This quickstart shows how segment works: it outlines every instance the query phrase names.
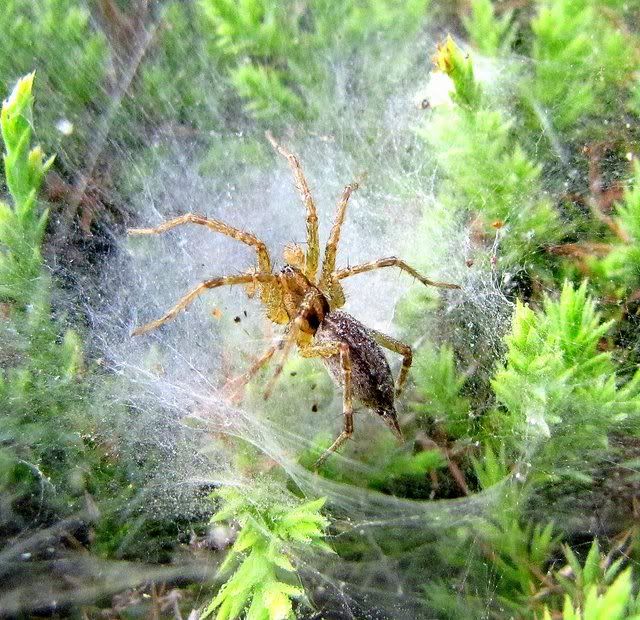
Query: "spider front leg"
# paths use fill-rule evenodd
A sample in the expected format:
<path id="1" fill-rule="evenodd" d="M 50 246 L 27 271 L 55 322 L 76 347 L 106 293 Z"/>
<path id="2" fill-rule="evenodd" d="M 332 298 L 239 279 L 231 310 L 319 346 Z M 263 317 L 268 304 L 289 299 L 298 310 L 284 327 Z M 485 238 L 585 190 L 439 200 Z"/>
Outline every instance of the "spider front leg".
<path id="1" fill-rule="evenodd" d="M 460 289 L 460 285 L 435 281 L 426 278 L 405 262 L 397 257 L 389 257 L 366 263 L 337 271 L 334 275 L 339 280 L 355 275 L 382 268 L 395 266 L 416 278 L 424 285 L 450 289 Z"/>
<path id="2" fill-rule="evenodd" d="M 192 213 L 189 213 L 182 216 L 172 219 L 152 228 L 138 228 L 128 229 L 128 234 L 137 236 L 141 235 L 160 234 L 179 226 L 191 223 L 204 226 L 215 232 L 223 234 L 250 246 L 254 247 L 257 253 L 259 271 L 265 273 L 271 273 L 271 268 L 270 259 L 265 244 L 252 234 L 235 228 L 217 220 L 203 217 Z"/>
<path id="3" fill-rule="evenodd" d="M 339 354 L 343 381 L 343 409 L 344 423 L 342 431 L 332 444 L 320 457 L 314 465 L 314 469 L 318 469 L 323 462 L 334 452 L 338 450 L 353 434 L 354 429 L 353 418 L 352 390 L 351 375 L 351 364 L 349 348 L 347 343 L 337 342 L 329 342 L 317 345 L 309 345 L 300 349 L 301 356 L 309 358 L 314 357 L 327 358 Z"/>
<path id="4" fill-rule="evenodd" d="M 184 310 L 198 297 L 208 290 L 224 286 L 257 282 L 268 284 L 274 284 L 277 280 L 276 276 L 269 274 L 243 274 L 245 275 L 227 276 L 206 280 L 190 291 L 179 300 L 174 307 L 170 309 L 167 313 L 158 319 L 150 322 L 134 330 L 132 335 L 137 336 L 157 328 L 176 317 L 180 312 Z"/>
<path id="5" fill-rule="evenodd" d="M 320 287 L 324 290 L 330 291 L 332 286 L 338 245 L 341 233 L 341 228 L 345 219 L 347 206 L 352 193 L 359 187 L 356 182 L 345 187 L 337 209 L 335 218 L 325 250 L 320 283 Z"/>
<path id="6" fill-rule="evenodd" d="M 368 330 L 376 342 L 381 346 L 389 350 L 402 355 L 403 359 L 401 368 L 395 383 L 395 397 L 400 396 L 407 378 L 412 362 L 413 354 L 411 346 L 404 343 L 378 331 L 368 328 Z"/>
<path id="7" fill-rule="evenodd" d="M 304 273 L 311 282 L 316 282 L 317 272 L 319 261 L 319 243 L 318 220 L 316 208 L 307 181 L 305 177 L 299 160 L 297 156 L 287 150 L 279 144 L 270 132 L 266 132 L 266 137 L 276 151 L 286 158 L 294 176 L 295 184 L 297 190 L 306 209 L 307 215 L 306 221 L 307 235 L 307 247 Z"/>

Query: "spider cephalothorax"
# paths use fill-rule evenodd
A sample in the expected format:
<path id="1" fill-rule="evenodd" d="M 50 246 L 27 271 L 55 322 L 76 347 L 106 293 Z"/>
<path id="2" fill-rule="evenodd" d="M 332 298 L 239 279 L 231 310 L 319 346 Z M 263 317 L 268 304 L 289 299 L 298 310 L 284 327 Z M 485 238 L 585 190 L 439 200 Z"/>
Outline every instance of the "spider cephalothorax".
<path id="1" fill-rule="evenodd" d="M 173 318 L 207 290 L 227 285 L 245 284 L 250 295 L 257 292 L 271 321 L 287 326 L 283 338 L 264 353 L 235 384 L 239 386 L 247 382 L 280 350 L 282 354 L 265 392 L 267 399 L 282 369 L 286 358 L 294 344 L 303 357 L 318 357 L 323 359 L 334 377 L 343 387 L 344 430 L 319 460 L 316 466 L 353 434 L 353 399 L 358 400 L 378 414 L 398 438 L 402 437 L 395 410 L 395 399 L 403 388 L 412 359 L 412 351 L 409 346 L 363 325 L 350 315 L 339 310 L 346 301 L 340 281 L 347 277 L 385 267 L 396 266 L 427 285 L 445 288 L 460 288 L 456 285 L 428 280 L 403 261 L 395 257 L 385 258 L 343 269 L 335 269 L 337 249 L 349 199 L 357 184 L 347 185 L 342 194 L 321 265 L 316 208 L 297 157 L 280 146 L 271 135 L 266 136 L 277 151 L 287 159 L 294 175 L 296 187 L 306 208 L 307 251 L 295 244 L 287 246 L 284 252 L 285 266 L 274 274 L 266 245 L 252 234 L 216 220 L 193 214 L 186 214 L 152 228 L 128 230 L 133 235 L 158 234 L 187 223 L 202 225 L 255 248 L 257 255 L 257 267 L 248 273 L 214 278 L 204 281 L 181 298 L 176 305 L 163 316 L 135 330 L 134 336 L 156 328 Z M 394 385 L 390 369 L 380 346 L 404 356 L 402 366 Z"/>

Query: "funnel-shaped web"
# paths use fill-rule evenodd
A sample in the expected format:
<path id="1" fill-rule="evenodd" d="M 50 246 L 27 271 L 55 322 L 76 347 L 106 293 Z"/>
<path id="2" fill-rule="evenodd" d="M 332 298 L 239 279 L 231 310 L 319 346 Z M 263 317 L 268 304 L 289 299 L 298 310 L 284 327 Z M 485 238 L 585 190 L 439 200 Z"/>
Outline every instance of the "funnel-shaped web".
<path id="1" fill-rule="evenodd" d="M 502 483 L 457 499 L 413 499 L 355 482 L 373 479 L 378 461 L 413 452 L 414 435 L 401 447 L 374 413 L 357 408 L 353 440 L 330 459 L 332 476 L 313 472 L 302 457 L 337 435 L 342 424 L 341 396 L 321 362 L 291 356 L 270 400 L 261 399 L 267 378 L 259 375 L 247 388 L 241 402 L 232 402 L 223 388 L 283 335 L 281 329 L 266 320 L 262 304 L 241 286 L 217 289 L 199 297 L 190 307 L 160 329 L 133 338 L 134 328 L 161 316 L 186 292 L 209 277 L 243 274 L 257 265 L 255 249 L 198 226 L 184 226 L 163 234 L 128 239 L 122 227 L 105 225 L 110 246 L 97 265 L 85 266 L 78 293 L 61 293 L 57 304 L 89 317 L 89 352 L 105 370 L 106 380 L 96 387 L 92 412 L 101 431 L 128 459 L 153 460 L 150 477 L 130 494 L 131 531 L 116 554 L 121 558 L 139 534 L 136 528 L 151 514 L 183 523 L 203 520 L 213 507 L 206 494 L 219 485 L 254 486 L 268 476 L 309 499 L 325 497 L 333 525 L 327 540 L 339 544 L 343 555 L 294 558 L 312 601 L 320 608 L 325 602 L 339 617 L 414 618 L 423 612 L 425 584 L 450 572 L 442 549 L 466 543 L 455 538 L 456 527 L 479 525 L 529 474 L 529 457 L 545 439 L 539 418 L 532 410 L 515 470 Z M 521 264 L 505 275 L 495 266 L 505 232 L 497 225 L 494 239 L 478 241 L 477 223 L 451 208 L 441 193 L 441 161 L 422 134 L 429 111 L 420 106 L 435 40 L 426 36 L 422 41 L 379 41 L 370 57 L 327 56 L 329 84 L 312 120 L 269 128 L 302 162 L 318 212 L 321 248 L 327 241 L 337 202 L 345 185 L 358 179 L 361 188 L 352 195 L 336 261 L 338 268 L 399 255 L 432 280 L 460 284 L 459 292 L 430 290 L 393 267 L 344 280 L 346 310 L 368 327 L 406 341 L 416 350 L 453 343 L 472 379 L 465 390 L 480 402 L 501 356 L 514 305 L 503 292 L 524 268 Z M 306 241 L 305 213 L 286 162 L 272 153 L 261 126 L 234 110 L 221 109 L 216 67 L 208 67 L 203 50 L 192 52 L 192 41 L 174 41 L 175 48 L 203 68 L 195 83 L 200 94 L 188 123 L 176 117 L 149 132 L 146 125 L 153 111 L 129 89 L 159 33 L 154 26 L 114 67 L 105 114 L 90 148 L 85 180 L 99 171 L 105 152 L 125 170 L 110 189 L 125 201 L 130 225 L 148 228 L 186 213 L 196 213 L 253 233 L 267 244 L 275 270 L 282 266 L 285 245 Z M 150 569 L 141 565 L 83 560 L 76 569 L 95 585 L 64 589 L 41 574 L 42 595 L 29 585 L 18 589 L 6 609 L 22 610 L 21 597 L 56 597 L 63 604 L 79 603 L 150 580 L 215 579 L 215 568 L 197 557 L 184 555 L 173 566 Z M 508 63 L 489 61 L 478 72 L 489 89 L 500 91 Z M 405 393 L 397 402 L 400 424 L 413 429 L 412 373 Z M 450 85 L 439 76 L 430 88 L 429 102 L 449 104 Z M 0 553 L 0 567 L 9 566 L 25 550 L 19 544 Z M 64 276 L 79 277 L 53 257 L 55 272 Z M 401 356 L 387 355 L 395 377 L 400 368 Z M 495 585 L 489 579 L 479 596 L 492 596 Z M 184 116 L 166 100 L 166 115 Z M 128 141 L 145 144 L 140 151 L 127 150 Z M 63 141 L 60 158 L 72 161 Z M 90 505 L 79 518 L 93 519 Z M 82 199 L 71 205 L 82 212 Z"/>

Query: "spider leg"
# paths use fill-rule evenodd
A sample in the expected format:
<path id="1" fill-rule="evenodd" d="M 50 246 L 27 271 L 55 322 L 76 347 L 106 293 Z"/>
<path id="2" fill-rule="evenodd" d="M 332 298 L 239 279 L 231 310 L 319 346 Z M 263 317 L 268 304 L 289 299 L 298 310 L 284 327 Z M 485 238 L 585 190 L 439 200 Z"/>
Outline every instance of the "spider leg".
<path id="1" fill-rule="evenodd" d="M 288 330 L 278 344 L 277 348 L 282 351 L 282 355 L 273 375 L 267 385 L 264 395 L 265 401 L 270 397 L 276 382 L 282 372 L 287 358 L 294 344 L 299 341 L 301 348 L 304 341 L 301 337 L 307 336 L 305 329 L 308 325 L 308 318 L 315 311 L 312 304 L 317 295 L 316 290 L 310 290 L 304 298 L 294 319 L 289 323 Z"/>
<path id="2" fill-rule="evenodd" d="M 335 218 L 325 250 L 321 274 L 320 287 L 324 290 L 330 290 L 333 278 L 333 273 L 335 268 L 337 249 L 340 238 L 341 230 L 342 225 L 345 219 L 346 211 L 351 194 L 358 188 L 358 183 L 352 183 L 344 188 L 341 198 L 338 204 Z"/>
<path id="3" fill-rule="evenodd" d="M 259 359 L 255 361 L 245 373 L 228 381 L 228 382 L 224 389 L 229 393 L 232 400 L 235 400 L 238 396 L 241 390 L 258 372 L 273 356 L 277 349 L 277 345 L 272 345 L 267 349 Z"/>
<path id="4" fill-rule="evenodd" d="M 306 209 L 307 248 L 305 262 L 305 274 L 310 281 L 315 283 L 319 261 L 319 244 L 318 219 L 315 204 L 298 158 L 279 144 L 270 132 L 266 132 L 266 137 L 276 151 L 286 158 L 293 173 L 296 188 Z"/>
<path id="5" fill-rule="evenodd" d="M 338 450 L 353 434 L 354 427 L 353 420 L 352 388 L 351 377 L 351 364 L 348 344 L 336 341 L 321 344 L 302 347 L 300 352 L 303 357 L 331 357 L 339 353 L 343 380 L 343 411 L 344 423 L 342 431 L 332 444 L 320 457 L 314 465 L 314 469 L 318 469 L 321 464 L 334 452 Z"/>
<path id="6" fill-rule="evenodd" d="M 207 290 L 229 285 L 244 284 L 255 282 L 270 283 L 277 280 L 276 276 L 269 274 L 243 274 L 245 275 L 226 276 L 210 279 L 203 282 L 183 296 L 167 313 L 160 318 L 135 329 L 132 334 L 135 336 L 140 335 L 157 328 L 163 324 L 175 318 L 179 313 L 187 308 L 193 301 Z"/>
<path id="7" fill-rule="evenodd" d="M 251 233 L 237 229 L 217 220 L 207 218 L 192 213 L 188 213 L 179 217 L 169 220 L 155 227 L 149 228 L 138 228 L 128 229 L 128 234 L 137 236 L 140 235 L 159 234 L 179 226 L 190 223 L 201 225 L 237 240 L 256 249 L 258 260 L 259 271 L 263 273 L 271 273 L 271 267 L 269 255 L 265 244 Z"/>
<path id="8" fill-rule="evenodd" d="M 300 348 L 300 356 L 306 358 L 326 358 L 331 357 L 340 353 L 340 347 L 342 343 L 338 341 L 332 341 L 330 342 L 324 342 L 320 344 L 307 345 Z"/>
<path id="9" fill-rule="evenodd" d="M 403 356 L 403 360 L 401 369 L 396 380 L 395 391 L 395 396 L 398 397 L 401 393 L 405 384 L 410 367 L 411 367 L 413 354 L 410 346 L 387 335 L 372 329 L 368 330 L 379 345 Z"/>
<path id="10" fill-rule="evenodd" d="M 334 275 L 336 279 L 340 280 L 354 275 L 382 268 L 395 266 L 408 273 L 425 285 L 441 288 L 454 289 L 459 289 L 460 285 L 434 281 L 426 278 L 419 273 L 404 261 L 395 257 L 389 257 L 351 267 L 337 271 Z"/>

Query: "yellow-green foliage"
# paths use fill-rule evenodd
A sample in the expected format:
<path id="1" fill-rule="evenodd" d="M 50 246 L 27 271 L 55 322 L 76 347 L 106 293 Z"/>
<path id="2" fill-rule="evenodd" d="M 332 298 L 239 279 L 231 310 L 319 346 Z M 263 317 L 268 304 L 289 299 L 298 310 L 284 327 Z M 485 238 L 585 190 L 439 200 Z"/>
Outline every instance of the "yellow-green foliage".
<path id="1" fill-rule="evenodd" d="M 632 290 L 636 289 L 640 283 L 640 164 L 636 160 L 633 167 L 633 178 L 630 186 L 625 191 L 623 201 L 616 206 L 616 215 L 615 220 L 623 238 L 618 237 L 612 240 L 611 251 L 606 257 L 600 260 L 593 260 L 591 264 L 595 275 L 601 279 L 601 283 L 604 288 L 614 288 L 618 296 L 622 296 Z"/>
<path id="2" fill-rule="evenodd" d="M 470 400 L 463 395 L 462 391 L 468 378 L 457 371 L 453 349 L 445 345 L 437 351 L 425 347 L 417 353 L 413 366 L 413 374 L 416 383 L 415 398 L 410 407 L 419 415 L 418 421 L 423 425 L 432 423 L 446 431 L 450 438 L 458 438 L 470 435 L 472 431 L 472 412 Z"/>
<path id="3" fill-rule="evenodd" d="M 5 150 L 3 158 L 6 182 L 13 200 L 13 206 L 0 201 L 0 241 L 2 245 L 0 256 L 0 297 L 25 305 L 32 301 L 38 289 L 42 259 L 40 249 L 47 220 L 47 212 L 38 209 L 37 196 L 44 174 L 53 162 L 53 157 L 44 162 L 44 154 L 39 146 L 31 148 L 33 96 L 32 89 L 34 73 L 18 81 L 11 95 L 3 104 L 0 121 Z"/>
<path id="4" fill-rule="evenodd" d="M 541 166 L 529 157 L 514 132 L 514 120 L 505 115 L 483 91 L 474 74 L 472 58 L 461 51 L 450 37 L 439 49 L 434 59 L 437 70 L 449 76 L 453 82 L 452 105 L 444 105 L 436 109 L 430 119 L 420 130 L 420 135 L 428 142 L 435 153 L 443 174 L 442 200 L 459 214 L 479 217 L 481 228 L 490 238 L 497 234 L 489 225 L 497 223 L 504 228 L 499 249 L 503 267 L 508 268 L 516 265 L 525 266 L 541 262 L 544 257 L 539 256 L 539 247 L 558 239 L 562 229 L 558 216 L 541 187 Z"/>
<path id="5" fill-rule="evenodd" d="M 327 88 L 329 93 L 333 84 L 330 67 L 327 62 L 333 53 L 340 51 L 344 56 L 350 49 L 362 53 L 370 39 L 374 39 L 383 30 L 388 37 L 402 39 L 415 32 L 424 18 L 428 1 L 367 0 L 362 3 L 338 3 L 321 0 L 306 4 L 300 4 L 292 1 L 278 2 L 271 0 L 199 0 L 204 14 L 215 30 L 218 46 L 223 55 L 229 77 L 237 92 L 247 103 L 247 108 L 254 117 L 282 122 L 283 116 L 300 120 L 315 117 L 327 94 L 317 92 Z"/>
<path id="6" fill-rule="evenodd" d="M 631 39 L 627 39 L 615 22 L 615 17 L 597 0 L 545 0 L 540 3 L 538 14 L 531 23 L 533 34 L 532 56 L 535 76 L 527 90 L 531 100 L 541 107 L 541 114 L 549 116 L 553 128 L 558 131 L 573 130 L 589 116 L 608 116 L 613 114 L 621 100 L 620 94 L 637 62 L 637 52 Z"/>
<path id="7" fill-rule="evenodd" d="M 304 591 L 297 575 L 293 561 L 295 549 L 333 551 L 322 539 L 329 522 L 320 512 L 325 500 L 321 499 L 304 503 L 294 502 L 292 497 L 286 497 L 270 488 L 268 483 L 249 489 L 224 488 L 214 495 L 223 501 L 222 508 L 210 519 L 214 523 L 232 520 L 238 523 L 240 527 L 237 537 L 219 571 L 222 575 L 236 567 L 199 618 L 203 620 L 215 613 L 216 620 L 231 620 L 242 615 L 248 620 L 281 620 L 293 618 L 293 600 L 304 600 Z"/>
<path id="8" fill-rule="evenodd" d="M 56 129 L 56 124 L 64 118 L 75 126 L 73 141 L 86 128 L 85 124 L 91 113 L 91 107 L 103 101 L 108 53 L 106 37 L 91 26 L 89 10 L 75 0 L 3 0 L 0 12 L 0 30 L 3 52 L 0 56 L 0 91 L 7 92 L 20 75 L 36 70 L 41 94 L 37 112 L 43 143 L 49 148 L 57 148 L 60 143 L 68 147 L 67 138 Z"/>
<path id="9" fill-rule="evenodd" d="M 37 194 L 43 175 L 52 162 L 52 158 L 46 160 L 40 147 L 31 147 L 33 92 L 34 75 L 30 74 L 18 81 L 10 97 L 3 103 L 0 121 L 4 146 L 5 175 L 11 198 L 11 204 L 0 202 L 0 300 L 7 316 L 0 324 L 3 364 L 0 370 L 0 415 L 3 419 L 2 466 L 0 470 L 0 486 L 9 506 L 12 501 L 31 496 L 31 485 L 41 486 L 45 478 L 50 480 L 53 502 L 63 502 L 66 496 L 55 493 L 63 489 L 78 494 L 84 485 L 80 454 L 83 450 L 79 432 L 88 428 L 79 413 L 80 395 L 76 381 L 83 369 L 81 341 L 75 332 L 58 328 L 50 318 L 50 281 L 43 269 L 41 246 L 48 213 L 38 205 Z M 0 521 L 8 517 L 9 512 L 0 516 Z"/>
<path id="10" fill-rule="evenodd" d="M 536 445 L 535 437 L 540 439 L 540 458 L 557 472 L 569 473 L 576 468 L 588 472 L 587 460 L 607 449 L 608 434 L 616 429 L 637 428 L 640 409 L 638 394 L 640 373 L 626 385 L 618 386 L 611 353 L 598 350 L 599 343 L 611 326 L 611 322 L 603 322 L 596 310 L 594 300 L 588 296 L 586 282 L 577 289 L 566 282 L 559 299 L 545 298 L 543 311 L 536 312 L 521 303 L 516 304 L 511 333 L 506 337 L 507 356 L 505 365 L 498 370 L 492 382 L 496 397 L 502 407 L 488 417 L 488 428 L 492 436 L 498 436 L 515 448 L 521 449 L 523 440 Z"/>
<path id="11" fill-rule="evenodd" d="M 543 620 L 549 620 L 553 617 L 560 617 L 564 620 L 637 620 L 640 616 L 640 599 L 633 592 L 632 568 L 622 571 L 624 558 L 622 556 L 613 562 L 609 556 L 600 553 L 598 542 L 594 540 L 583 566 L 570 547 L 564 546 L 564 550 L 571 572 L 556 571 L 554 576 L 562 587 L 565 593 L 561 609 L 559 600 L 557 604 L 557 610 L 552 616 L 550 609 L 554 606 L 545 606 Z"/>
<path id="12" fill-rule="evenodd" d="M 463 22 L 469 36 L 470 42 L 479 52 L 488 55 L 495 55 L 508 49 L 513 40 L 515 33 L 515 25 L 512 21 L 514 11 L 508 10 L 497 18 L 494 4 L 489 0 L 471 0 L 470 7 L 470 14 L 463 17 Z"/>

